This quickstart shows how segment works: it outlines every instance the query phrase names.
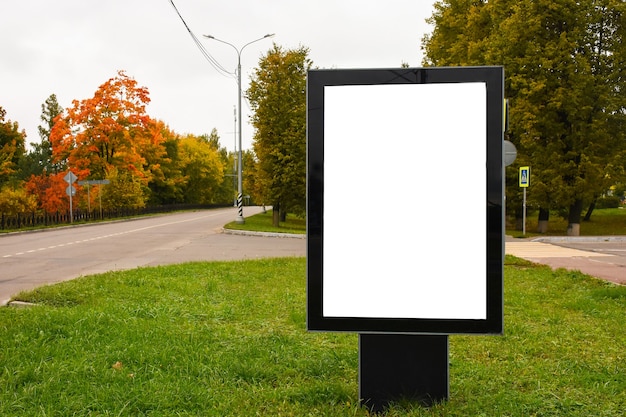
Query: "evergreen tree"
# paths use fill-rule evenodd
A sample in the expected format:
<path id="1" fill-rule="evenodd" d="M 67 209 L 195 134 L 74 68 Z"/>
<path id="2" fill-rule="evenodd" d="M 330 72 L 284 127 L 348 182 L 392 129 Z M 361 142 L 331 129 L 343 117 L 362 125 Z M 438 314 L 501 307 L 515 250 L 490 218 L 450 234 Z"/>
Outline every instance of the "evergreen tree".
<path id="1" fill-rule="evenodd" d="M 50 141 L 50 134 L 56 117 L 63 113 L 63 109 L 59 104 L 55 94 L 51 94 L 41 106 L 42 112 L 40 119 L 45 124 L 37 126 L 40 138 L 40 143 L 30 142 L 31 150 L 24 157 L 20 166 L 20 178 L 27 179 L 34 175 L 38 176 L 44 174 L 50 175 L 65 171 L 66 167 L 62 164 L 53 162 L 52 151 L 52 147 Z"/>

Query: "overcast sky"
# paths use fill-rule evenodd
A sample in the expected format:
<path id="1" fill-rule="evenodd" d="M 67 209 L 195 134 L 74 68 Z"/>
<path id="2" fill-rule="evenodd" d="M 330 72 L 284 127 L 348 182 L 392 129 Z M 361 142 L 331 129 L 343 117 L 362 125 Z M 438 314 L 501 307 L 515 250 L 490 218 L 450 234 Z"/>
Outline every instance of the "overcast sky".
<path id="1" fill-rule="evenodd" d="M 41 105 L 53 92 L 63 108 L 71 107 L 71 101 L 91 98 L 99 86 L 122 70 L 149 89 L 151 100 L 146 112 L 153 118 L 162 120 L 177 133 L 205 134 L 216 128 L 222 145 L 232 151 L 235 140 L 234 110 L 237 102 L 237 86 L 235 78 L 221 75 L 201 53 L 169 0 L 22 0 L 3 3 L 0 14 L 0 104 L 7 112 L 7 118 L 18 123 L 27 133 L 26 142 L 41 142 L 36 127 L 41 124 Z M 422 36 L 431 30 L 424 20 L 432 15 L 434 0 L 246 0 L 173 0 L 184 20 L 209 53 L 227 70 L 235 72 L 238 56 L 233 48 L 204 38 L 202 34 L 209 34 L 240 47 L 269 33 L 275 33 L 274 38 L 261 40 L 246 47 L 241 55 L 244 90 L 258 61 L 275 43 L 285 49 L 307 47 L 315 68 L 381 68 L 398 67 L 403 63 L 420 67 L 422 58 L 420 47 Z M 249 107 L 243 102 L 243 149 L 250 147 L 253 132 L 249 122 Z"/>

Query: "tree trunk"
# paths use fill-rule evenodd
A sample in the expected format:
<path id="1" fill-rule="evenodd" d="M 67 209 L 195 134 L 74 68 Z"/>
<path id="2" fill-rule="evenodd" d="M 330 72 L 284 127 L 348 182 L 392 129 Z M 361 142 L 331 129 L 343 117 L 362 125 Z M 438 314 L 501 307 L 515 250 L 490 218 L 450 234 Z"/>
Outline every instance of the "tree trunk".
<path id="1" fill-rule="evenodd" d="M 548 231 L 549 213 L 549 209 L 545 209 L 540 207 L 539 211 L 538 220 L 538 233 L 545 233 Z"/>
<path id="2" fill-rule="evenodd" d="M 273 206 L 273 226 L 275 227 L 279 227 L 280 215 L 280 203 L 275 203 Z"/>
<path id="3" fill-rule="evenodd" d="M 591 217 L 592 213 L 595 208 L 597 198 L 594 198 L 589 207 L 584 217 L 583 221 L 589 221 Z"/>
<path id="4" fill-rule="evenodd" d="M 520 231 L 524 230 L 523 219 L 523 208 L 521 207 L 516 207 L 515 210 L 515 230 Z"/>
<path id="5" fill-rule="evenodd" d="M 567 236 L 580 236 L 580 224 L 583 206 L 582 199 L 577 199 L 569 208 Z"/>

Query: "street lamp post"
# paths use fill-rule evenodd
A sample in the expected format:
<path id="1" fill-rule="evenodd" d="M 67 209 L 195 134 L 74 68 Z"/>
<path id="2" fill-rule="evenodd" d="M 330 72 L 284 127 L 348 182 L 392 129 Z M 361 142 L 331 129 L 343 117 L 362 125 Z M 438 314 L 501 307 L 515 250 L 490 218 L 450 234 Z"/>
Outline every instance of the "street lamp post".
<path id="1" fill-rule="evenodd" d="M 238 185 L 238 191 L 237 200 L 238 214 L 236 218 L 236 223 L 241 224 L 245 223 L 243 215 L 243 198 L 242 175 L 242 107 L 241 103 L 242 99 L 241 64 L 241 54 L 244 48 L 249 45 L 258 41 L 274 36 L 274 34 L 267 34 L 267 35 L 249 42 L 238 49 L 235 45 L 217 38 L 211 35 L 204 35 L 204 37 L 223 43 L 232 47 L 236 51 L 238 58 L 237 73 L 238 95 L 238 125 L 239 129 L 238 134 L 238 142 L 239 146 L 238 153 L 238 165 L 237 169 Z"/>

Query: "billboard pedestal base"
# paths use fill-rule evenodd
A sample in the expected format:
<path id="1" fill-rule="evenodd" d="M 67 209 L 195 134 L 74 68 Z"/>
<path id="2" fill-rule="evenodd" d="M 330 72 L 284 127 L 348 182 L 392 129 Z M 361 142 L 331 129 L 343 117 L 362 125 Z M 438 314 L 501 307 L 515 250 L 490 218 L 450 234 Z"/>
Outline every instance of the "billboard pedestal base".
<path id="1" fill-rule="evenodd" d="M 448 335 L 368 334 L 359 334 L 359 396 L 361 404 L 377 412 L 382 411 L 393 401 L 417 401 L 427 406 L 449 399 L 449 378 Z"/>

